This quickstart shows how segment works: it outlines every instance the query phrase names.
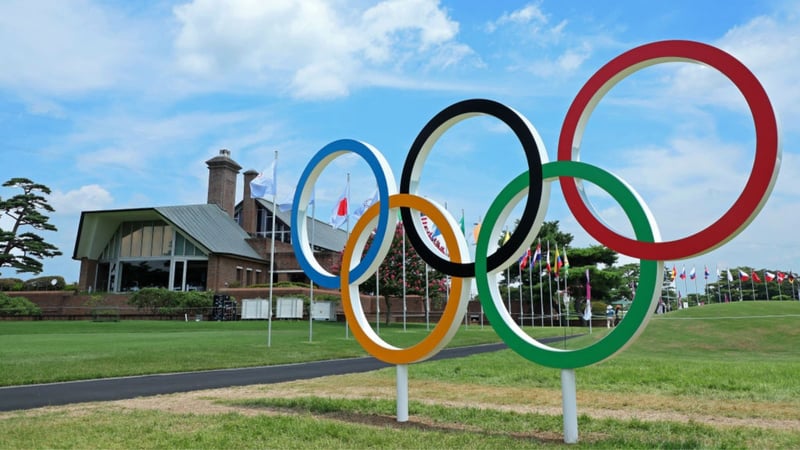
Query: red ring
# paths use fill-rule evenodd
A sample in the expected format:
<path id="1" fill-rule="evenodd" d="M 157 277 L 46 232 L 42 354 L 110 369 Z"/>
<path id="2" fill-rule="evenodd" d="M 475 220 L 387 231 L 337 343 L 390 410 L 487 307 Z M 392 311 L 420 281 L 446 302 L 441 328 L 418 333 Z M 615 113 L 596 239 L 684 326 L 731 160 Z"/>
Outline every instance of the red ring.
<path id="1" fill-rule="evenodd" d="M 605 93 L 626 76 L 644 67 L 666 61 L 686 61 L 702 63 L 714 68 L 730 79 L 743 95 L 753 115 L 756 135 L 756 147 L 754 164 L 744 189 L 730 209 L 711 225 L 692 235 L 677 240 L 651 243 L 634 240 L 614 232 L 597 219 L 581 198 L 577 181 L 564 177 L 559 180 L 567 204 L 576 219 L 589 234 L 599 242 L 620 253 L 636 258 L 652 260 L 668 260 L 683 259 L 709 251 L 730 240 L 752 221 L 765 202 L 777 176 L 779 157 L 779 144 L 776 118 L 767 94 L 758 80 L 742 63 L 728 53 L 708 45 L 691 41 L 671 40 L 647 44 L 630 50 L 613 59 L 594 74 L 577 94 L 566 115 L 559 139 L 557 160 L 570 160 L 578 154 L 583 132 L 581 128 Z"/>

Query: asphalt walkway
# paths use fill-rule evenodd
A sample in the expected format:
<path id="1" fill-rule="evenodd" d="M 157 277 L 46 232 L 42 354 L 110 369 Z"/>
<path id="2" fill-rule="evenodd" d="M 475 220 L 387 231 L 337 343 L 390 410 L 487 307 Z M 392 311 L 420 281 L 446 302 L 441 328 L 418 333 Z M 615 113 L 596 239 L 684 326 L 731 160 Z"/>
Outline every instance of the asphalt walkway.
<path id="1" fill-rule="evenodd" d="M 0 411 L 8 411 L 85 402 L 118 400 L 139 397 L 247 385 L 276 383 L 342 374 L 366 372 L 392 366 L 371 357 L 355 358 L 269 366 L 136 376 L 31 385 L 0 387 Z M 475 354 L 496 351 L 507 348 L 504 343 L 444 349 L 430 360 L 464 357 Z M 539 340 L 545 343 L 564 339 L 564 337 Z"/>

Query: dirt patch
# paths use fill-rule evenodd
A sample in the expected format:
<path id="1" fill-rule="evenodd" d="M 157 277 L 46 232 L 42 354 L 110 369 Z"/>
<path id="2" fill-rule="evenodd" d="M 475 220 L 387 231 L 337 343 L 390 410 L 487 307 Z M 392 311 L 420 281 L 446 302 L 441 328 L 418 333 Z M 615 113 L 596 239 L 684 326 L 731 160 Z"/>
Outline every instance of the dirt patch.
<path id="1" fill-rule="evenodd" d="M 291 398 L 313 396 L 329 398 L 394 400 L 396 393 L 394 380 L 366 373 L 267 385 L 258 385 L 199 391 L 98 403 L 90 403 L 44 408 L 21 412 L 0 413 L 0 418 L 23 415 L 34 415 L 55 411 L 81 416 L 95 410 L 157 410 L 177 414 L 212 414 L 235 413 L 251 416 L 261 414 L 293 414 L 285 410 L 228 405 L 231 400 L 249 400 L 261 398 Z M 800 429 L 800 410 L 794 405 L 780 402 L 712 401 L 697 402 L 687 398 L 642 394 L 624 394 L 588 391 L 578 391 L 578 413 L 596 419 L 611 418 L 623 420 L 690 422 L 702 423 L 716 427 L 750 427 L 792 431 Z M 465 407 L 547 415 L 561 415 L 561 393 L 554 390 L 482 386 L 437 382 L 417 383 L 411 382 L 409 388 L 411 401 L 455 407 Z M 434 423 L 422 417 L 410 417 L 407 423 L 398 423 L 394 417 L 343 413 L 320 415 L 330 419 L 393 427 L 416 427 L 424 429 L 466 429 L 463 425 Z M 561 440 L 561 436 L 537 435 L 520 436 L 527 439 L 533 438 L 545 442 Z"/>

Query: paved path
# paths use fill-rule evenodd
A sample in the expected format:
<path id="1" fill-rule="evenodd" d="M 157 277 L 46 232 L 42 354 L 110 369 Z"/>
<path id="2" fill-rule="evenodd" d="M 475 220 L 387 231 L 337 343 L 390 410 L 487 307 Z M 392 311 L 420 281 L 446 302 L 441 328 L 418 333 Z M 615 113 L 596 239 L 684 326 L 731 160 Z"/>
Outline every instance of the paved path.
<path id="1" fill-rule="evenodd" d="M 0 411 L 8 411 L 83 402 L 116 400 L 147 396 L 237 386 L 277 383 L 333 375 L 371 371 L 391 366 L 372 357 L 354 358 L 282 365 L 164 374 L 112 378 L 32 385 L 0 387 Z M 444 349 L 430 360 L 454 358 L 495 351 L 507 348 L 504 343 Z M 545 343 L 563 339 L 563 337 L 539 340 Z"/>

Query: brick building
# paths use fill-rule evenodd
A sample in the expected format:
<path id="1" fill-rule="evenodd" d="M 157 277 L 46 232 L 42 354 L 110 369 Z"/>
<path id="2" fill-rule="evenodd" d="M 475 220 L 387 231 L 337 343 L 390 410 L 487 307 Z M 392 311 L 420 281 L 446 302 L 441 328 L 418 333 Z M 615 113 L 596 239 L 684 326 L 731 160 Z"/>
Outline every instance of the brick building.
<path id="1" fill-rule="evenodd" d="M 296 260 L 291 244 L 290 211 L 282 211 L 269 201 L 250 198 L 250 183 L 258 174 L 252 169 L 243 173 L 243 200 L 236 205 L 237 181 L 241 167 L 231 158 L 229 150 L 220 150 L 220 154 L 206 162 L 209 172 L 207 204 L 92 211 L 82 212 L 72 259 L 80 261 L 79 288 L 85 290 L 120 292 L 136 290 L 143 287 L 162 287 L 177 290 L 219 290 L 229 287 L 268 283 L 271 275 L 273 281 L 308 281 Z M 347 237 L 345 232 L 317 220 L 313 227 L 309 218 L 308 230 L 313 230 L 314 251 L 322 266 L 330 268 L 338 262 L 338 252 L 342 249 Z M 270 274 L 270 265 L 273 213 L 276 220 L 275 232 L 274 271 Z"/>

